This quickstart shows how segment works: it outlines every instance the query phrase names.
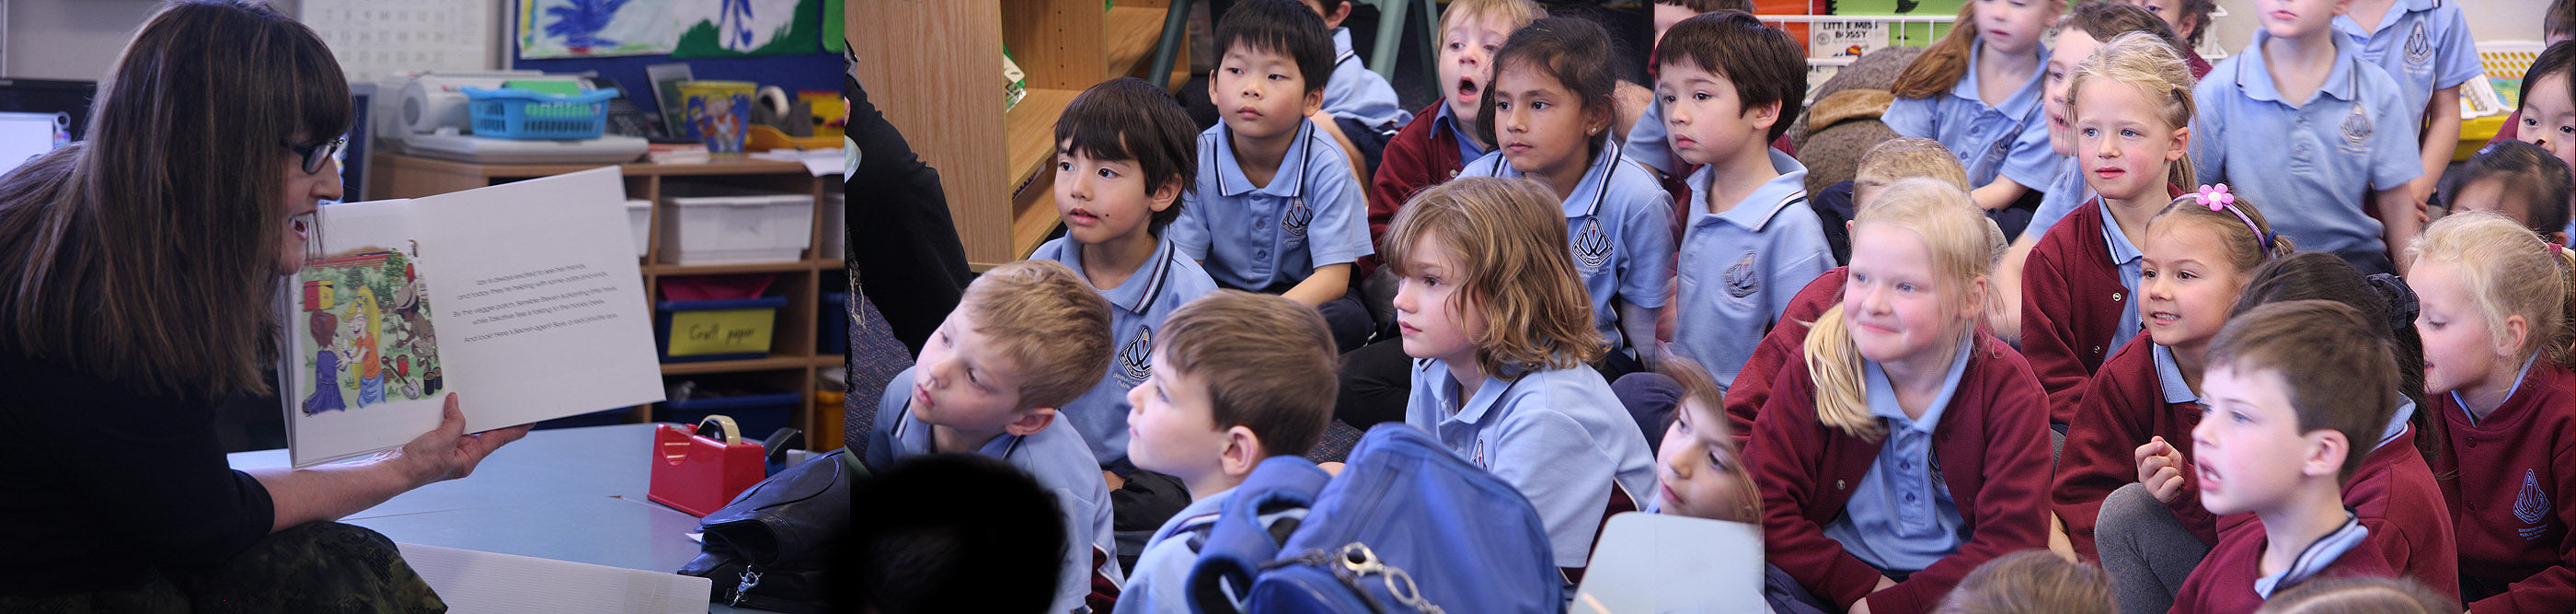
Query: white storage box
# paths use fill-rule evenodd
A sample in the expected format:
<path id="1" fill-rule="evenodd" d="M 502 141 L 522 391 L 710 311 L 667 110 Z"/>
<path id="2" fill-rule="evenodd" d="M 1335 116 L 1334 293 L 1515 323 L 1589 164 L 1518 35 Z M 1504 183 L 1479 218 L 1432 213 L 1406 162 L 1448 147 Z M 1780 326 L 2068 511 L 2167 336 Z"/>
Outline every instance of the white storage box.
<path id="1" fill-rule="evenodd" d="M 671 264 L 706 264 L 797 261 L 812 242 L 816 198 L 811 195 L 760 191 L 719 185 L 676 183 L 664 185 L 659 233 L 661 241 L 660 262 Z"/>
<path id="2" fill-rule="evenodd" d="M 817 258 L 828 261 L 846 261 L 845 244 L 846 237 L 845 202 L 844 194 L 839 190 L 826 186 L 827 192 L 822 201 L 824 226 L 821 230 L 821 249 L 817 251 Z"/>
<path id="3" fill-rule="evenodd" d="M 647 253 L 649 242 L 649 231 L 651 219 L 651 202 L 643 199 L 629 199 L 625 202 L 636 253 L 639 258 L 644 257 Z"/>

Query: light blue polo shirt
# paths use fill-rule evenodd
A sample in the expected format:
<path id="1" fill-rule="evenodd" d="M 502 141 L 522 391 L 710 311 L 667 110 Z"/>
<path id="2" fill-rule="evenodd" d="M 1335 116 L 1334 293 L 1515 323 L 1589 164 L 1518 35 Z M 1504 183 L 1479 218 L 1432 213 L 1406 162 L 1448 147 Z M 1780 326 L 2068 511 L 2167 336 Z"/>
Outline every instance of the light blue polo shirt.
<path id="1" fill-rule="evenodd" d="M 2278 591 L 2295 586 L 2328 569 L 2342 556 L 2368 540 L 2369 530 L 2358 520 L 2357 513 L 2347 507 L 2347 520 L 2335 530 L 2311 543 L 2294 558 L 2288 568 L 2277 573 L 2256 578 L 2253 584 L 2254 591 L 2265 599 Z"/>
<path id="2" fill-rule="evenodd" d="M 1055 420 L 1039 432 L 1023 437 L 1006 434 L 993 438 L 973 453 L 1001 460 L 1029 474 L 1054 495 L 1066 524 L 1067 547 L 1063 554 L 1055 594 L 1047 612 L 1066 612 L 1084 609 L 1084 601 L 1091 591 L 1090 577 L 1094 570 L 1093 548 L 1102 553 L 1115 553 L 1112 506 L 1105 483 L 1079 433 L 1064 420 Z M 932 453 L 962 451 L 934 449 L 931 425 L 919 421 L 908 411 L 915 372 L 909 367 L 891 379 L 879 403 L 865 463 L 874 472 L 882 473 L 901 459 Z M 1124 583 L 1123 574 L 1113 555 L 1096 569 L 1114 582 Z"/>
<path id="3" fill-rule="evenodd" d="M 1600 154 L 1595 156 L 1580 182 L 1561 205 L 1567 220 L 1570 253 L 1591 302 L 1597 331 L 1614 351 L 1624 345 L 1613 300 L 1648 308 L 1662 308 L 1671 292 L 1673 244 L 1670 229 L 1672 199 L 1646 168 L 1621 156 L 1624 145 L 1617 139 L 1604 136 Z M 1498 151 L 1467 164 L 1459 176 L 1521 177 L 1525 175 Z"/>
<path id="4" fill-rule="evenodd" d="M 2151 356 L 2158 380 L 2161 396 L 2165 404 L 2197 403 L 2199 399 L 2195 391 L 2190 389 L 2170 348 L 2163 345 L 2150 342 Z"/>
<path id="5" fill-rule="evenodd" d="M 1253 186 L 1236 161 L 1227 126 L 1222 122 L 1199 134 L 1198 151 L 1200 162 L 1194 191 L 1185 196 L 1182 214 L 1166 228 L 1165 236 L 1183 255 L 1200 262 L 1213 280 L 1223 287 L 1270 292 L 1306 279 L 1317 267 L 1351 262 L 1375 252 L 1367 234 L 1364 195 L 1341 148 L 1309 120 L 1305 120 L 1268 186 Z"/>
<path id="6" fill-rule="evenodd" d="M 1146 544 L 1118 598 L 1117 611 L 1135 613 L 1190 612 L 1187 578 L 1196 563 L 1204 534 L 1194 535 L 1184 532 L 1203 532 L 1219 519 L 1232 488 L 1191 502 L 1159 527 Z"/>
<path id="7" fill-rule="evenodd" d="M 2382 68 L 2404 88 L 2404 98 L 2413 102 L 2418 118 L 2434 90 L 2456 86 L 2484 74 L 2470 29 L 2459 6 L 2443 0 L 2398 0 L 2374 27 L 2366 27 L 2348 15 L 2336 15 L 2332 23 L 2335 30 L 2362 44 L 2361 60 Z"/>
<path id="8" fill-rule="evenodd" d="M 1662 118 L 1660 96 L 1650 96 L 1650 102 L 1627 133 L 1625 154 L 1628 158 L 1668 176 L 1679 175 L 1687 165 L 1674 154 L 1669 139 L 1669 131 Z"/>
<path id="9" fill-rule="evenodd" d="M 1880 119 L 1899 136 L 1931 138 L 1940 142 L 1960 158 L 1971 186 L 1987 186 L 1999 175 L 2026 187 L 2046 186 L 2053 178 L 2058 157 L 2050 146 L 2042 101 L 2045 70 L 2034 71 L 2032 78 L 1999 106 L 1988 106 L 1980 97 L 1975 61 L 1976 51 L 1972 49 L 1967 70 L 1948 95 L 1923 98 L 1896 98 Z M 2036 50 L 2044 62 L 2048 49 Z"/>
<path id="10" fill-rule="evenodd" d="M 1865 395 L 1872 415 L 1884 419 L 1887 433 L 1878 456 L 1855 488 L 1841 515 L 1824 528 L 1824 534 L 1837 542 L 1850 554 L 1894 577 L 1919 571 L 1958 551 L 1971 535 L 1942 476 L 1943 469 L 1932 448 L 1934 434 L 1956 392 L 1975 343 L 1962 340 L 1947 373 L 1943 387 L 1919 419 L 1909 418 L 1896 400 L 1894 388 L 1878 362 L 1863 360 Z"/>
<path id="11" fill-rule="evenodd" d="M 2103 221 L 2102 232 L 2109 261 L 2115 264 L 2124 288 L 2132 298 L 2138 295 L 2142 277 L 2142 252 L 2122 232 L 2106 201 L 2096 200 L 2092 203 L 2098 208 Z M 2112 333 L 2111 344 L 2102 347 L 2115 348 L 2123 347 L 2141 331 L 2142 322 L 2138 306 L 2141 300 L 2121 301 L 2122 312 Z"/>
<path id="12" fill-rule="evenodd" d="M 2258 29 L 2250 46 L 2219 63 L 2195 88 L 2196 114 L 2191 148 L 2197 184 L 2227 183 L 2263 211 L 2275 231 L 2291 238 L 2300 248 L 2341 254 L 2386 253 L 2382 225 L 2367 213 L 2371 191 L 2398 187 L 2423 174 L 2416 137 L 2421 99 L 2408 103 L 2404 88 L 2381 69 L 2360 59 L 2361 44 L 2345 36 L 2331 36 L 2338 52 L 2332 72 L 2314 96 L 2302 105 L 2283 98 L 2269 75 L 2261 47 L 2272 35 Z"/>
<path id="13" fill-rule="evenodd" d="M 1477 142 L 1471 135 L 1474 126 L 1460 118 L 1456 117 L 1447 102 L 1443 101 L 1437 108 L 1436 114 L 1432 118 L 1435 130 L 1447 131 L 1456 143 L 1461 162 L 1477 160 L 1487 154 L 1486 150 L 1478 147 Z"/>
<path id="14" fill-rule="evenodd" d="M 2035 239 L 2045 236 L 2046 231 L 2083 204 L 2098 196 L 2084 179 L 2079 161 L 2074 156 L 2059 156 L 2060 162 L 2055 177 L 2043 187 L 2037 188 L 2043 191 L 2043 197 L 2031 220 L 2022 232 L 2021 237 Z"/>
<path id="15" fill-rule="evenodd" d="M 1461 386 L 1440 359 L 1415 359 L 1406 422 L 1432 434 L 1446 448 L 1515 487 L 1536 508 L 1547 529 L 1558 567 L 1585 567 L 1593 540 L 1606 510 L 1612 485 L 1625 490 L 1633 502 L 1651 500 L 1657 484 L 1652 459 L 1640 429 L 1598 372 L 1587 366 L 1529 373 L 1509 382 L 1488 376 L 1471 397 L 1460 400 Z"/>
<path id="16" fill-rule="evenodd" d="M 1835 265 L 1819 218 L 1809 206 L 1804 185 L 1806 170 L 1796 160 L 1774 149 L 1769 158 L 1780 176 L 1767 182 L 1725 213 L 1713 215 L 1702 202 L 1689 202 L 1688 225 L 1679 248 L 1677 324 L 1670 350 L 1705 367 L 1721 388 L 1728 387 L 1775 320 L 1798 291 Z M 1695 198 L 1705 199 L 1715 180 L 1715 166 L 1701 168 L 1687 179 Z"/>
<path id="17" fill-rule="evenodd" d="M 1346 28 L 1335 28 L 1333 35 L 1336 52 L 1334 67 L 1324 89 L 1322 110 L 1334 116 L 1357 120 L 1374 129 L 1392 131 L 1410 121 L 1412 114 L 1401 106 L 1396 92 L 1382 76 L 1369 70 L 1353 50 L 1350 31 Z"/>
<path id="18" fill-rule="evenodd" d="M 1099 290 L 1111 305 L 1112 329 L 1117 352 L 1102 380 L 1076 400 L 1060 408 L 1058 414 L 1081 434 L 1100 466 L 1107 467 L 1126 457 L 1128 404 L 1126 393 L 1151 375 L 1150 359 L 1154 333 L 1173 310 L 1215 289 L 1215 284 L 1196 262 L 1179 256 L 1169 240 L 1160 241 L 1150 259 L 1116 288 Z M 1064 264 L 1079 277 L 1085 276 L 1078 245 L 1067 236 L 1043 243 L 1030 255 L 1029 260 L 1051 260 Z"/>

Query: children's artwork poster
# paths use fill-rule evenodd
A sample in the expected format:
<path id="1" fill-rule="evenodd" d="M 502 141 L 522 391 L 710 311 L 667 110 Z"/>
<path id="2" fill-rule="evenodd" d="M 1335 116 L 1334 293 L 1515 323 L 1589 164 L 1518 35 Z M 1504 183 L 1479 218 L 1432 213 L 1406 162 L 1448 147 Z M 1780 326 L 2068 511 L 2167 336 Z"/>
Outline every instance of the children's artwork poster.
<path id="1" fill-rule="evenodd" d="M 418 274 L 415 258 L 397 250 L 369 246 L 308 261 L 299 274 L 298 318 L 289 324 L 294 338 L 294 397 L 303 416 L 319 416 L 328 412 L 352 412 L 391 402 L 434 398 L 444 390 L 441 366 L 426 283 Z"/>
<path id="2" fill-rule="evenodd" d="M 680 33 L 671 55 L 676 58 L 729 57 L 812 54 L 820 50 L 823 15 L 823 0 L 670 0 L 672 13 Z"/>
<path id="3" fill-rule="evenodd" d="M 1852 21 L 1848 22 L 1821 22 L 1813 24 L 1809 36 L 1808 58 L 1856 58 L 1886 46 L 1889 40 L 1887 22 Z"/>
<path id="4" fill-rule="evenodd" d="M 523 59 L 546 59 L 669 54 L 676 44 L 678 27 L 672 15 L 672 0 L 521 0 L 517 22 L 519 57 Z"/>

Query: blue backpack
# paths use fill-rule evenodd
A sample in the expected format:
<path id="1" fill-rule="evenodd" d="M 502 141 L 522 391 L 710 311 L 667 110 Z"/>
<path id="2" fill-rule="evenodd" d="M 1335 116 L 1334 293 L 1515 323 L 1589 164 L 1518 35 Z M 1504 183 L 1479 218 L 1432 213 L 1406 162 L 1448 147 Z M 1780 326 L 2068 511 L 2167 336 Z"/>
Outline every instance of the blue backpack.
<path id="1" fill-rule="evenodd" d="M 1564 611 L 1563 577 L 1553 560 L 1548 535 L 1536 511 L 1516 489 L 1451 453 L 1419 429 L 1399 422 L 1375 426 L 1361 439 L 1339 477 L 1332 477 L 1301 457 L 1285 456 L 1266 459 L 1233 493 L 1211 529 L 1187 582 L 1193 611 L 1205 613 L 1416 612 L 1496 613 Z"/>

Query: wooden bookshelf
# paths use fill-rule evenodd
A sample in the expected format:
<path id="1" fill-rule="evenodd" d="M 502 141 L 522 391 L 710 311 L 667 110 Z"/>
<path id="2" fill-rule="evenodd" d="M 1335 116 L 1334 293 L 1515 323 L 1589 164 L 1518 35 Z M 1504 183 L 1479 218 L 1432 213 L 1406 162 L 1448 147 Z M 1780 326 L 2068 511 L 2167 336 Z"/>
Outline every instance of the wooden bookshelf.
<path id="1" fill-rule="evenodd" d="M 617 166 L 624 178 L 626 197 L 654 202 L 645 254 L 639 261 L 648 301 L 659 299 L 661 281 L 672 277 L 769 273 L 778 274 L 769 293 L 786 298 L 773 331 L 770 355 L 757 359 L 662 363 L 665 378 L 716 375 L 748 378 L 799 392 L 804 400 L 791 411 L 790 424 L 807 432 L 807 449 L 828 450 L 841 447 L 840 407 L 817 408 L 815 401 L 819 369 L 845 369 L 845 355 L 817 352 L 821 293 L 840 290 L 838 283 L 825 286 L 823 278 L 846 269 L 841 254 L 816 254 L 825 234 L 843 232 L 822 224 L 826 196 L 840 184 L 837 177 L 814 178 L 801 163 L 756 159 L 735 159 L 673 164 L 477 164 L 393 154 L 378 154 L 371 159 L 377 168 L 369 199 L 413 198 L 607 166 Z M 816 220 L 807 250 L 794 261 L 733 264 L 661 264 L 660 226 L 663 186 L 681 182 L 719 184 L 784 193 L 812 194 L 816 201 Z M 630 419 L 638 422 L 650 420 L 650 407 L 635 407 Z"/>
<path id="2" fill-rule="evenodd" d="M 850 41 L 859 60 L 853 68 L 872 101 L 903 134 L 924 162 L 938 169 L 969 261 L 980 269 L 1026 256 L 1057 226 L 1051 194 L 1052 173 L 1042 172 L 1054 153 L 1053 128 L 1064 107 L 1080 91 L 1114 76 L 1139 76 L 1147 70 L 1166 15 L 1174 4 L 1168 0 L 1118 0 L 1106 10 L 1100 0 L 960 0 L 936 2 L 854 2 L 845 12 L 848 31 L 863 31 L 870 24 L 905 23 L 936 36 L 855 37 Z M 1006 111 L 999 59 L 1005 46 L 1024 73 L 1029 93 Z M 1187 57 L 1177 59 L 1173 85 L 1186 82 Z"/>

